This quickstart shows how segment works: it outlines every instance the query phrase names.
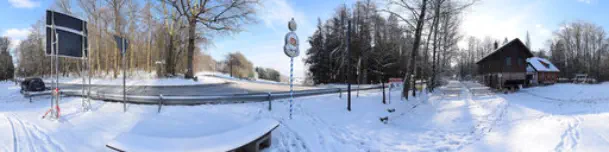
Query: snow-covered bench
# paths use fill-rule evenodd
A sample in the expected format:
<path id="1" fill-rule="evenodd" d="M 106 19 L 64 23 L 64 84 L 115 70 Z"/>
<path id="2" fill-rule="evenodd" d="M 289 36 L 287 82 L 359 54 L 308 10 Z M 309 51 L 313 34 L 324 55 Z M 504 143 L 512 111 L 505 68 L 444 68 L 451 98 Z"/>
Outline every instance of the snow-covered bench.
<path id="1" fill-rule="evenodd" d="M 460 88 L 441 88 L 439 89 L 441 94 L 443 95 L 441 96 L 455 96 L 460 97 L 460 95 L 462 91 L 462 89 Z"/>
<path id="2" fill-rule="evenodd" d="M 486 95 L 492 95 L 493 93 L 491 89 L 492 88 L 486 87 L 473 87 L 468 89 L 470 90 L 470 91 L 473 96 Z"/>
<path id="3" fill-rule="evenodd" d="M 119 135 L 112 141 L 105 146 L 111 149 L 118 151 L 123 151 L 162 152 L 173 151 L 188 152 L 192 151 L 203 152 L 246 151 L 258 151 L 261 145 L 264 146 L 270 146 L 271 142 L 271 132 L 279 126 L 278 121 L 267 119 L 262 119 L 250 124 L 243 126 L 239 128 L 220 133 L 200 137 L 178 138 L 158 137 L 141 135 L 128 133 Z"/>

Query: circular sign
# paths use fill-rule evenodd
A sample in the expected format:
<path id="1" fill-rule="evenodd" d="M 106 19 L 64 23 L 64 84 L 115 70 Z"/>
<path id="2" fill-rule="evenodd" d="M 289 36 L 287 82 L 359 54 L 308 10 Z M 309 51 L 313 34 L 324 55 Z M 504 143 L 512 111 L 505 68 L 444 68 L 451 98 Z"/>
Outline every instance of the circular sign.
<path id="1" fill-rule="evenodd" d="M 289 30 L 292 31 L 296 31 L 297 27 L 297 25 L 294 19 L 293 18 L 289 21 L 288 26 Z"/>
<path id="2" fill-rule="evenodd" d="M 286 34 L 285 39 L 284 53 L 289 57 L 297 57 L 299 54 L 299 40 L 295 32 L 290 32 Z"/>

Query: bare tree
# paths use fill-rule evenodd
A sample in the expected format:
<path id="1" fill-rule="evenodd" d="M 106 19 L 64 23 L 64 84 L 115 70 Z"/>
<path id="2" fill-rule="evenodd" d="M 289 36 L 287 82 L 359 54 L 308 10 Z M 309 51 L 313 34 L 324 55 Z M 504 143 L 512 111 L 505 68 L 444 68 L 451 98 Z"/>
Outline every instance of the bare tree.
<path id="1" fill-rule="evenodd" d="M 195 40 L 202 37 L 197 36 L 197 25 L 202 25 L 202 29 L 199 30 L 199 32 L 215 32 L 224 33 L 226 32 L 231 33 L 240 31 L 241 26 L 249 21 L 254 21 L 252 16 L 255 12 L 254 9 L 256 4 L 258 4 L 258 0 L 233 0 L 229 1 L 217 0 L 202 0 L 198 1 L 194 0 L 161 0 L 173 6 L 175 10 L 186 18 L 188 25 L 188 47 L 187 71 L 185 75 L 186 78 L 193 78 L 193 59 L 195 47 Z M 198 35 L 203 35 L 202 33 Z"/>
<path id="2" fill-rule="evenodd" d="M 408 1 L 404 0 L 390 0 L 389 5 L 398 7 L 399 9 L 387 11 L 388 12 L 395 15 L 399 18 L 404 22 L 413 28 L 415 32 L 413 45 L 410 57 L 409 69 L 408 67 L 409 72 L 406 73 L 404 83 L 404 88 L 402 94 L 408 100 L 408 92 L 410 87 L 411 80 L 414 84 L 415 69 L 416 67 L 415 62 L 421 39 L 421 35 L 426 18 L 425 17 L 427 6 L 427 0 L 412 0 Z M 417 85 L 412 85 L 413 89 L 413 96 L 416 96 L 416 92 L 413 87 Z M 401 16 L 402 9 L 408 12 Z M 409 14 L 411 16 L 405 16 Z"/>

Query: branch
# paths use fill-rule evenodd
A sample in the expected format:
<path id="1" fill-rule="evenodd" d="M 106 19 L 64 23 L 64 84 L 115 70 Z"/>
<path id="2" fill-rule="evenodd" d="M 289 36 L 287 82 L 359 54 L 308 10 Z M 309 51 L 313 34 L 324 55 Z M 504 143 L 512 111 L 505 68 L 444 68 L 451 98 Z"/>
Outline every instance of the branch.
<path id="1" fill-rule="evenodd" d="M 414 28 L 416 26 L 411 25 L 413 24 L 409 22 L 409 20 L 394 12 L 384 9 L 382 10 L 380 10 L 380 11 L 389 13 L 394 15 L 399 18 L 403 21 L 408 24 L 409 27 L 410 25 L 410 28 Z"/>

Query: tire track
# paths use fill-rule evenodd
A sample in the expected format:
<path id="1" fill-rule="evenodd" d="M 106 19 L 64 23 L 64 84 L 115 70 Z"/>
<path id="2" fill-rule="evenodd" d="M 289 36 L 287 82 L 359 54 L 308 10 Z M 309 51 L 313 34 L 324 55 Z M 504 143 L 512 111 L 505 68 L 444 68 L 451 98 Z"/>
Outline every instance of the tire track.
<path id="1" fill-rule="evenodd" d="M 13 141 L 13 151 L 16 152 L 17 152 L 18 143 L 16 135 L 15 128 L 13 122 L 8 116 L 4 115 L 7 120 L 11 126 Z"/>
<path id="2" fill-rule="evenodd" d="M 54 140 L 38 127 L 34 125 L 30 124 L 19 119 L 15 114 L 11 114 L 12 117 L 5 116 L 10 123 L 13 130 L 14 144 L 14 152 L 21 151 L 53 151 L 60 152 L 65 151 L 62 147 L 57 144 Z"/>

